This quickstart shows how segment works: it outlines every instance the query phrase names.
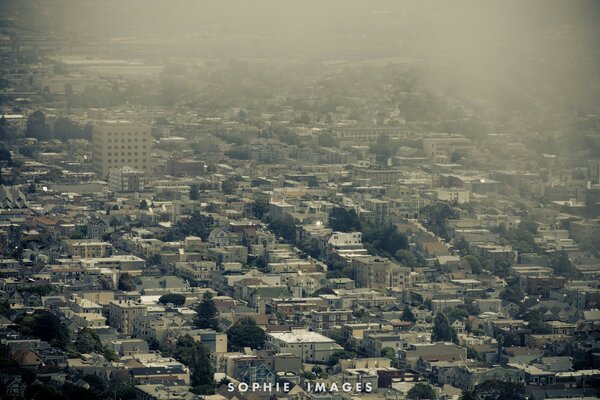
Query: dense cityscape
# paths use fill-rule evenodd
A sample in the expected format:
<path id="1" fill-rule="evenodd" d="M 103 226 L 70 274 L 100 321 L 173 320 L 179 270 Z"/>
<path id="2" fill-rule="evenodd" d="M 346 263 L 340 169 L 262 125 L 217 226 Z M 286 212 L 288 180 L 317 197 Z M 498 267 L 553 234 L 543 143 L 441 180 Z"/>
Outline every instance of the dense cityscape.
<path id="1" fill-rule="evenodd" d="M 506 1 L 477 6 L 467 0 L 454 3 L 403 1 L 360 2 L 194 1 L 1 0 L 0 5 L 0 399 L 272 400 L 533 399 L 591 399 L 600 396 L 600 48 L 600 6 L 593 1 Z"/>

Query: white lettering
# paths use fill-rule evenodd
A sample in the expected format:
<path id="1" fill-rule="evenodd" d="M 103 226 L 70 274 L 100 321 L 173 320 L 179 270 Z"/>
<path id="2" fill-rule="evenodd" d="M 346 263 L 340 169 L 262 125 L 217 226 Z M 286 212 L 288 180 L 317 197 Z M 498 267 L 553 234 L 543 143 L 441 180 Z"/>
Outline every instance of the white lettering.
<path id="1" fill-rule="evenodd" d="M 367 392 L 372 392 L 372 384 L 371 382 L 367 382 L 365 385 L 364 391 Z"/>
<path id="2" fill-rule="evenodd" d="M 352 391 L 352 385 L 349 383 L 347 382 L 342 384 L 342 389 L 344 392 L 348 392 Z"/>
<path id="3" fill-rule="evenodd" d="M 317 383 L 316 382 L 314 391 L 317 392 L 325 392 L 326 390 L 325 384 L 323 383 Z"/>
<path id="4" fill-rule="evenodd" d="M 338 392 L 338 387 L 336 383 L 333 383 L 329 389 L 330 392 Z"/>
<path id="5" fill-rule="evenodd" d="M 228 391 L 231 392 L 235 391 L 235 387 L 233 383 L 228 383 Z"/>
<path id="6" fill-rule="evenodd" d="M 284 382 L 283 389 L 283 391 L 287 393 L 288 392 L 291 390 L 290 386 L 290 382 Z"/>
<path id="7" fill-rule="evenodd" d="M 247 383 L 240 383 L 238 387 L 239 391 L 244 392 L 248 391 L 249 387 Z"/>

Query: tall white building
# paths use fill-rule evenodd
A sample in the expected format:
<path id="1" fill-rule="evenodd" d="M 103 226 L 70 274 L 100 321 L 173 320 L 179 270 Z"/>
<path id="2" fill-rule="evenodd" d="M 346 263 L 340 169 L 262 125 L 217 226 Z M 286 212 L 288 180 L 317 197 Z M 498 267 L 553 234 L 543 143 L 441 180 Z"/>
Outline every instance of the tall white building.
<path id="1" fill-rule="evenodd" d="M 145 189 L 145 172 L 128 166 L 123 167 L 110 169 L 109 176 L 109 189 L 116 192 L 139 192 Z"/>
<path id="2" fill-rule="evenodd" d="M 152 149 L 152 138 L 150 126 L 142 124 L 125 121 L 103 121 L 94 124 L 92 136 L 93 150 L 93 163 L 95 171 L 103 178 L 107 177 L 111 169 L 127 166 L 144 171 L 146 175 L 150 175 L 152 171 L 151 153 Z"/>

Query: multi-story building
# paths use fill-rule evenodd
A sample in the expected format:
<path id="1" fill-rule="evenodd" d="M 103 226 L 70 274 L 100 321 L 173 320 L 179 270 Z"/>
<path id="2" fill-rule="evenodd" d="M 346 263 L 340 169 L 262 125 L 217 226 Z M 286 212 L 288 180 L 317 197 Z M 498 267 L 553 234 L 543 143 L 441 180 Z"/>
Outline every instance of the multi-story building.
<path id="1" fill-rule="evenodd" d="M 98 123 L 94 124 L 92 136 L 93 150 L 93 163 L 95 171 L 103 178 L 108 176 L 111 169 L 127 166 L 143 171 L 149 176 L 152 171 L 151 153 L 152 149 L 152 138 L 150 126 L 131 122 L 121 121 L 103 121 Z"/>
<path id="2" fill-rule="evenodd" d="M 360 287 L 370 288 L 379 291 L 385 291 L 394 288 L 401 288 L 409 286 L 411 269 L 406 268 L 392 262 L 389 259 L 375 256 L 367 256 L 365 257 L 357 257 L 352 260 L 353 271 L 357 285 Z"/>
<path id="3" fill-rule="evenodd" d="M 116 192 L 137 192 L 144 191 L 145 187 L 145 172 L 128 166 L 122 166 L 124 167 L 110 169 L 109 174 L 109 189 Z"/>
<path id="4" fill-rule="evenodd" d="M 109 303 L 109 325 L 125 335 L 130 335 L 133 333 L 134 323 L 135 319 L 147 315 L 147 306 L 136 302 L 124 300 L 116 300 Z"/>
<path id="5" fill-rule="evenodd" d="M 268 347 L 275 349 L 279 353 L 290 353 L 300 357 L 303 362 L 315 361 L 326 362 L 334 353 L 344 349 L 332 339 L 319 333 L 310 331 L 307 329 L 297 329 L 293 328 L 288 332 L 267 332 Z"/>
<path id="6" fill-rule="evenodd" d="M 73 257 L 86 258 L 92 258 L 107 257 L 112 254 L 112 246 L 110 243 L 101 241 L 93 240 L 68 240 L 66 242 L 68 251 Z"/>

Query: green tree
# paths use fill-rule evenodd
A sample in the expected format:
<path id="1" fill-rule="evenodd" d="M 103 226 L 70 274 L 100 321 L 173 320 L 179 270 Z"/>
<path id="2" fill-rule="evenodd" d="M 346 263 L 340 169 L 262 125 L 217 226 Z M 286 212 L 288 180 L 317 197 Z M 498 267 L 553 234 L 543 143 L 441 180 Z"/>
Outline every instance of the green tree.
<path id="1" fill-rule="evenodd" d="M 296 227 L 294 219 L 290 214 L 286 214 L 281 218 L 277 219 L 273 221 L 269 224 L 269 228 L 271 229 L 280 236 L 289 241 L 294 241 L 296 238 Z"/>
<path id="2" fill-rule="evenodd" d="M 190 188 L 189 196 L 191 200 L 195 200 L 194 201 L 199 199 L 199 185 L 197 184 L 192 184 Z"/>
<path id="3" fill-rule="evenodd" d="M 158 301 L 161 304 L 166 304 L 164 305 L 171 303 L 175 305 L 176 306 L 181 306 L 185 304 L 186 298 L 184 295 L 175 293 L 170 293 L 161 296 Z"/>
<path id="4" fill-rule="evenodd" d="M 118 289 L 122 291 L 127 292 L 132 291 L 136 289 L 136 285 L 134 280 L 132 276 L 127 273 L 123 273 L 119 275 L 118 285 Z"/>
<path id="5" fill-rule="evenodd" d="M 266 341 L 266 335 L 263 329 L 257 326 L 255 320 L 249 317 L 244 317 L 227 330 L 228 343 L 232 351 L 239 351 L 247 347 L 254 349 L 262 349 Z"/>
<path id="6" fill-rule="evenodd" d="M 253 210 L 255 215 L 258 219 L 261 219 L 268 213 L 269 209 L 269 199 L 264 196 L 260 196 L 255 199 L 255 202 L 253 206 Z"/>
<path id="7" fill-rule="evenodd" d="M 437 398 L 436 393 L 430 385 L 426 383 L 420 382 L 416 384 L 408 391 L 407 396 L 408 399 L 421 400 L 428 400 Z"/>
<path id="8" fill-rule="evenodd" d="M 148 208 L 148 202 L 144 199 L 142 199 L 139 206 L 139 209 L 144 210 L 148 210 L 149 206 Z"/>
<path id="9" fill-rule="evenodd" d="M 464 257 L 464 259 L 469 265 L 471 269 L 472 273 L 477 275 L 481 273 L 482 271 L 481 263 L 478 258 L 472 255 L 468 255 Z"/>
<path id="10" fill-rule="evenodd" d="M 69 341 L 66 327 L 59 318 L 49 311 L 45 310 L 37 310 L 30 314 L 24 314 L 15 320 L 15 324 L 19 327 L 19 331 L 24 334 L 34 336 L 46 341 L 62 349 L 65 349 Z"/>
<path id="11" fill-rule="evenodd" d="M 8 300 L 3 300 L 5 301 L 0 301 L 0 315 L 9 318 L 13 315 L 13 311 L 10 306 L 10 304 Z"/>
<path id="12" fill-rule="evenodd" d="M 81 353 L 89 353 L 96 352 L 100 353 L 103 351 L 103 347 L 99 338 L 97 334 L 92 330 L 88 328 L 84 328 L 78 332 L 75 344 L 77 351 Z"/>
<path id="13" fill-rule="evenodd" d="M 546 334 L 552 332 L 548 325 L 544 322 L 542 314 L 539 312 L 534 310 L 530 310 L 525 314 L 523 319 L 528 322 L 528 327 L 532 332 L 534 334 Z"/>
<path id="14" fill-rule="evenodd" d="M 556 275 L 558 275 L 573 279 L 580 278 L 581 274 L 572 264 L 568 255 L 565 251 L 561 251 L 556 253 L 551 254 L 549 258 L 551 267 L 552 267 Z"/>
<path id="15" fill-rule="evenodd" d="M 405 307 L 401 316 L 401 320 L 403 321 L 412 322 L 416 322 L 416 318 L 411 309 L 408 305 Z"/>
<path id="16" fill-rule="evenodd" d="M 191 368 L 191 385 L 195 388 L 194 393 L 209 394 L 214 392 L 215 383 L 214 380 L 214 370 L 212 362 L 210 358 L 210 351 L 202 343 L 196 342 L 190 335 L 185 335 L 178 338 L 174 352 L 174 358 Z"/>
<path id="17" fill-rule="evenodd" d="M 357 357 L 357 355 L 355 352 L 346 350 L 341 350 L 334 352 L 330 357 L 327 363 L 327 364 L 331 366 L 335 365 L 341 360 L 349 359 L 353 359 Z"/>
<path id="18" fill-rule="evenodd" d="M 521 400 L 525 399 L 525 390 L 522 384 L 515 383 L 496 380 L 488 380 L 479 385 L 476 386 L 473 392 L 475 399 L 480 400 L 502 400 L 506 399 L 517 400 Z"/>
<path id="19" fill-rule="evenodd" d="M 194 318 L 194 324 L 196 328 L 203 329 L 212 329 L 216 331 L 220 331 L 218 314 L 219 314 L 214 302 L 211 292 L 206 291 L 204 294 L 202 299 L 195 308 L 196 314 Z"/>
<path id="20" fill-rule="evenodd" d="M 411 251 L 404 249 L 402 249 L 395 252 L 394 257 L 395 259 L 400 262 L 407 267 L 412 268 L 419 266 L 414 255 Z"/>
<path id="21" fill-rule="evenodd" d="M 347 210 L 341 207 L 334 207 L 329 213 L 328 222 L 329 226 L 333 231 L 346 232 L 352 232 L 361 230 L 361 224 L 355 210 Z"/>
<path id="22" fill-rule="evenodd" d="M 435 317 L 433 323 L 432 342 L 457 342 L 457 335 L 455 330 L 451 327 L 448 319 L 446 315 L 442 312 L 438 312 Z"/>

